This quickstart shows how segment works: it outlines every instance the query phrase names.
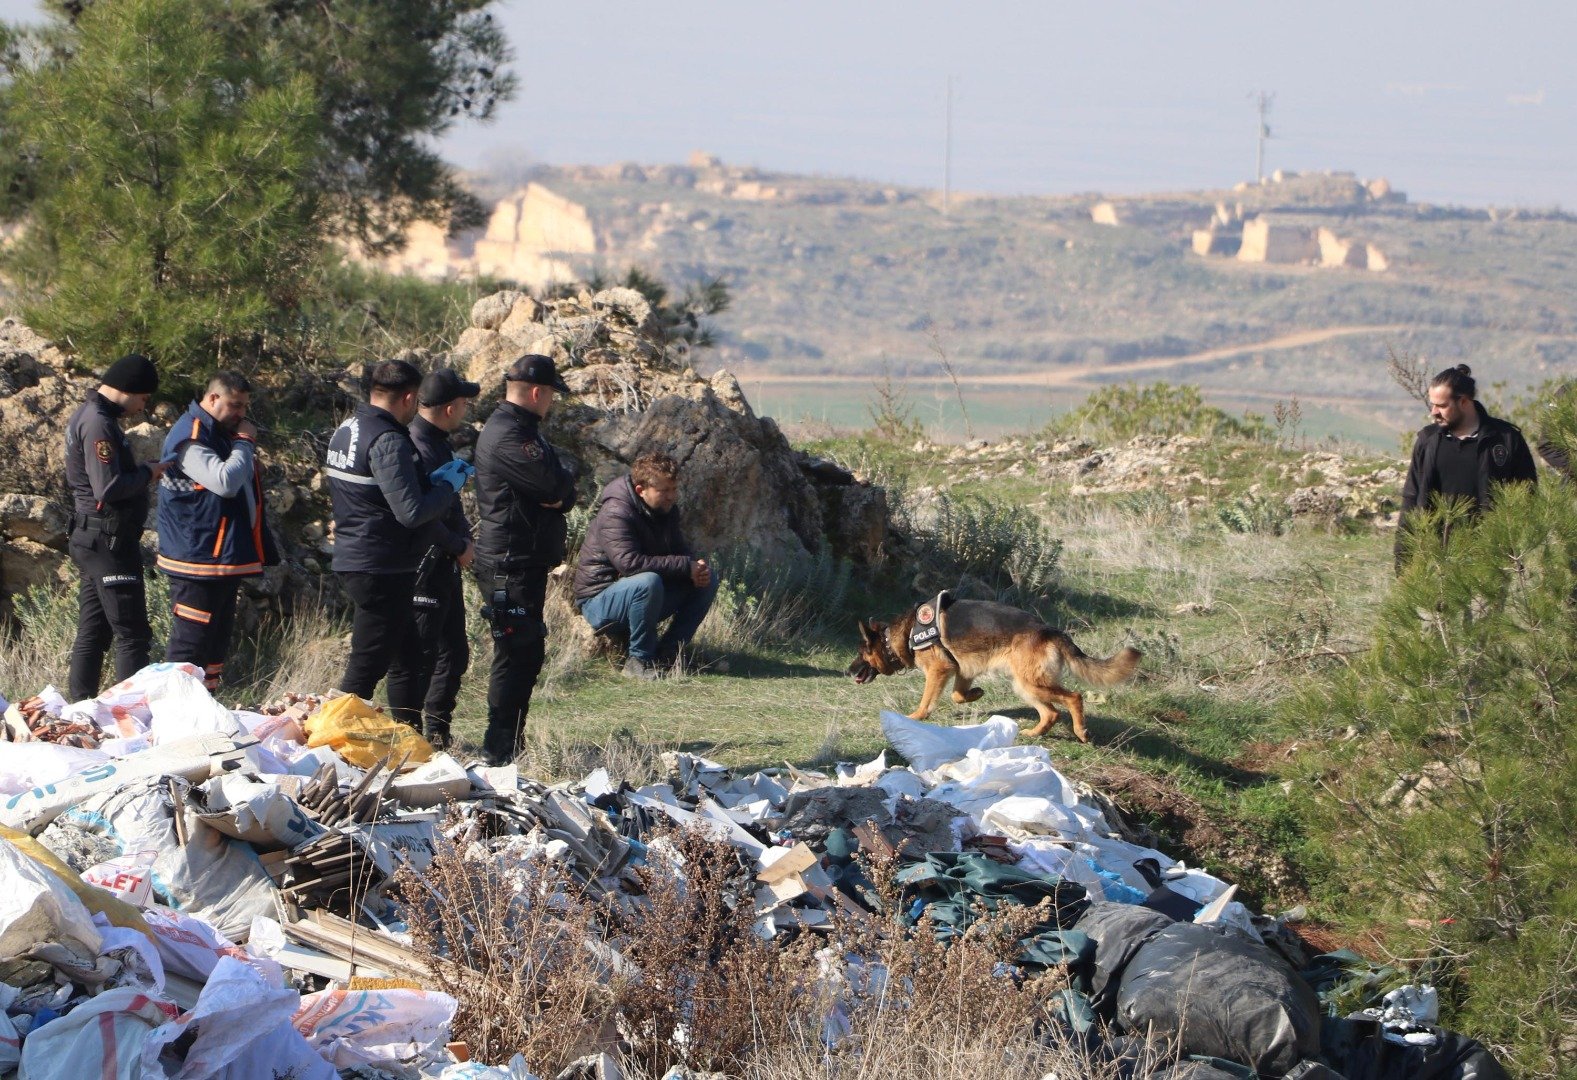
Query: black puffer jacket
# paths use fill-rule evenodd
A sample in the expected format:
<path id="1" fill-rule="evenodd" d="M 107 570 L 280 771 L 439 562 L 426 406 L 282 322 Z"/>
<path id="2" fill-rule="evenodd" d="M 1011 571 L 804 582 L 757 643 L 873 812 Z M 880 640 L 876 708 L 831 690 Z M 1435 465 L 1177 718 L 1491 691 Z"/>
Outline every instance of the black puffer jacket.
<path id="1" fill-rule="evenodd" d="M 594 517 L 588 528 L 573 581 L 573 595 L 577 604 L 584 603 L 620 579 L 652 571 L 669 580 L 688 580 L 694 556 L 683 535 L 678 507 L 660 514 L 648 508 L 635 491 L 631 478 L 627 475 L 609 483 L 598 496 Z"/>

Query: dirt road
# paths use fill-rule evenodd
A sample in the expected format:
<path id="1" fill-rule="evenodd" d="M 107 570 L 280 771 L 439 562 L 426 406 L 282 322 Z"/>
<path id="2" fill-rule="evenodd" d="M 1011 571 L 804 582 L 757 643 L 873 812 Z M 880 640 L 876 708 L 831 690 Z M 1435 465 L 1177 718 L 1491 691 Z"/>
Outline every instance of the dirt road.
<path id="1" fill-rule="evenodd" d="M 1220 347 L 1180 356 L 1148 358 L 1129 362 L 1094 365 L 1083 364 L 1059 366 L 1044 370 L 969 376 L 960 380 L 970 386 L 1069 386 L 1099 377 L 1103 381 L 1133 373 L 1149 372 L 1213 362 L 1253 353 L 1294 349 L 1349 336 L 1400 332 L 1409 328 L 1401 324 L 1382 325 L 1352 325 L 1300 331 L 1256 342 Z M 742 380 L 752 384 L 776 385 L 844 383 L 868 384 L 873 379 L 871 374 L 845 375 L 841 374 L 797 375 L 750 371 L 739 374 Z"/>

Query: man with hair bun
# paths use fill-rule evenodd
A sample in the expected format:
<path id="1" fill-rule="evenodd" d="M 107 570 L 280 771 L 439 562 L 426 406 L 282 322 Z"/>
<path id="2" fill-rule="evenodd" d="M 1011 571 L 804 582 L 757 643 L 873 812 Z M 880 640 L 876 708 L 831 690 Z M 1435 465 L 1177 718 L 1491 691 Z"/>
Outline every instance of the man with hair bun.
<path id="1" fill-rule="evenodd" d="M 1515 482 L 1536 483 L 1536 466 L 1531 452 L 1520 430 L 1509 422 L 1490 416 L 1476 398 L 1476 383 L 1467 364 L 1440 371 L 1429 383 L 1427 401 L 1432 422 L 1417 434 L 1403 491 L 1397 550 L 1398 570 L 1402 566 L 1403 548 L 1411 519 L 1418 513 L 1453 500 L 1467 505 L 1474 517 L 1492 505 L 1496 485 Z"/>
<path id="2" fill-rule="evenodd" d="M 679 466 L 667 453 L 651 452 L 635 458 L 629 474 L 609 483 L 598 497 L 595 517 L 588 528 L 573 583 L 574 602 L 596 632 L 622 626 L 629 633 L 629 654 L 623 675 L 645 680 L 656 678 L 659 668 L 675 666 L 709 610 L 719 585 L 707 561 L 695 555 L 683 534 L 677 505 Z M 673 620 L 660 639 L 657 632 L 663 621 Z M 725 670 L 719 661 L 712 666 Z"/>

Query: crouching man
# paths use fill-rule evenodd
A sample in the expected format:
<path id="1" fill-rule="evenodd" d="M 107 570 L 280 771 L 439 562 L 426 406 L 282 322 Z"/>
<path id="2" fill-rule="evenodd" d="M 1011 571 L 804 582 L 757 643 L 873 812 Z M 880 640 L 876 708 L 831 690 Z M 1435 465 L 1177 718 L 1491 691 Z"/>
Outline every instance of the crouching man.
<path id="1" fill-rule="evenodd" d="M 574 601 L 585 619 L 599 633 L 623 625 L 629 632 L 629 658 L 622 672 L 629 678 L 656 679 L 660 667 L 673 667 L 703 621 L 719 585 L 705 560 L 696 557 L 683 536 L 677 503 L 679 466 L 665 453 L 649 453 L 636 458 L 629 474 L 610 483 L 599 495 L 573 580 Z M 671 619 L 671 623 L 659 639 L 659 625 Z"/>

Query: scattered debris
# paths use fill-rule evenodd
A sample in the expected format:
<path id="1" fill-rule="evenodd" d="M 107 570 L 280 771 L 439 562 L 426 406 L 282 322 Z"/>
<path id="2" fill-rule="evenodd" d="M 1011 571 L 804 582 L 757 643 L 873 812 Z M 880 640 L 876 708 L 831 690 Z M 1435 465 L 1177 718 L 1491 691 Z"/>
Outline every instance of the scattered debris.
<path id="1" fill-rule="evenodd" d="M 1060 971 L 1062 1016 L 1147 1035 L 1172 1028 L 1184 1053 L 1216 1056 L 1273 1074 L 1320 1064 L 1322 1019 L 1302 970 L 1346 978 L 1343 957 L 1312 957 L 1284 919 L 1257 916 L 1235 899 L 1237 888 L 1154 849 L 1105 797 L 1062 776 L 1044 746 L 1019 746 L 1011 719 L 951 730 L 884 713 L 883 731 L 911 764 L 889 768 L 886 757 L 821 773 L 787 766 L 742 776 L 695 754 L 666 753 L 667 780 L 633 789 L 599 768 L 581 780 L 551 784 L 433 754 L 361 699 L 293 697 L 250 713 L 223 709 L 202 688 L 196 667 L 155 664 L 93 701 L 68 704 L 50 689 L 8 710 L 10 749 L 49 748 L 7 763 L 0 865 L 10 886 L 0 902 L 0 1077 L 19 1064 L 27 1077 L 255 1075 L 226 1071 L 234 1062 L 310 1080 L 375 1076 L 531 1080 L 526 1060 L 486 1066 L 451 1037 L 460 1000 L 432 989 L 442 953 L 418 952 L 406 920 L 424 919 L 423 898 L 439 899 L 439 881 L 465 889 L 465 876 L 437 878 L 440 847 L 502 873 L 505 928 L 521 906 L 556 902 L 514 869 L 544 859 L 560 883 L 603 906 L 609 927 L 651 902 L 649 858 L 686 873 L 672 827 L 707 835 L 730 854 L 727 898 L 764 947 L 897 914 L 906 933 L 933 933 L 940 948 L 994 910 L 1020 909 L 1010 943 L 1021 974 Z M 1477 1045 L 1434 1028 L 1433 990 L 1419 987 L 1388 997 L 1374 1017 L 1355 1018 L 1350 1033 L 1403 1031 L 1408 1048 L 1443 1046 L 1492 1078 L 1494 1064 Z M 624 1033 L 586 1033 L 560 1077 L 620 1078 Z M 822 959 L 829 1012 L 824 1038 L 839 1040 L 839 989 L 871 975 L 864 959 Z M 630 970 L 615 939 L 585 940 L 598 972 Z M 1195 970 L 1212 972 L 1209 986 L 1176 995 L 1167 987 Z M 866 873 L 874 865 L 892 866 L 898 906 Z"/>

